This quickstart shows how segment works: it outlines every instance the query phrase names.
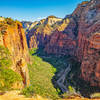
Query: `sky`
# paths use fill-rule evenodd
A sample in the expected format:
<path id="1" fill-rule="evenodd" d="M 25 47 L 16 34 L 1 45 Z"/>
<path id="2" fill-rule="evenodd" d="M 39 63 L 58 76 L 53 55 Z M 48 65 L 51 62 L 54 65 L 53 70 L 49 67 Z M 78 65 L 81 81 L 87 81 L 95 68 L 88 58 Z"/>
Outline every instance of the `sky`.
<path id="1" fill-rule="evenodd" d="M 0 16 L 6 17 L 10 17 L 16 20 L 16 19 L 20 21 L 24 21 L 22 20 L 29 21 L 33 21 L 40 20 L 47 17 L 48 16 L 53 15 L 58 17 L 63 18 L 67 15 L 72 13 L 77 6 L 77 5 L 83 1 L 85 0 L 0 0 Z"/>

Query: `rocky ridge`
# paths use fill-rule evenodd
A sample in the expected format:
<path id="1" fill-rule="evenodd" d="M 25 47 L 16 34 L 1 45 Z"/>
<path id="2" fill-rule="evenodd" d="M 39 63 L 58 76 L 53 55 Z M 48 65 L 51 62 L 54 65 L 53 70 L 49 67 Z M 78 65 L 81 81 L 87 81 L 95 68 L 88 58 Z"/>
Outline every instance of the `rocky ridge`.
<path id="1" fill-rule="evenodd" d="M 36 26 L 32 27 L 31 28 L 27 33 L 28 33 L 27 36 L 27 40 L 29 48 L 34 48 L 41 47 L 45 46 L 43 45 L 46 44 L 49 39 L 49 35 L 52 34 L 53 30 L 54 31 L 53 25 L 56 26 L 54 24 L 61 21 L 63 19 L 59 18 L 55 17 L 56 16 L 50 16 L 45 19 L 40 20 L 38 23 L 35 24 L 37 25 L 33 24 Z"/>
<path id="2" fill-rule="evenodd" d="M 89 2 L 83 3 L 79 5 L 70 17 L 70 21 L 69 25 L 65 28 L 63 32 L 57 32 L 53 33 L 50 39 L 50 41 L 45 47 L 45 51 L 48 53 L 60 54 L 69 55 L 77 57 L 77 60 L 81 62 L 82 62 L 81 67 L 81 75 L 83 79 L 89 82 L 93 86 L 99 86 L 100 88 L 100 77 L 99 79 L 100 73 L 99 71 L 100 67 L 100 52 L 100 43 L 99 39 L 100 35 L 100 26 L 99 28 L 100 20 L 100 9 L 99 4 L 100 6 L 100 1 L 96 0 L 92 0 Z"/>
<path id="3" fill-rule="evenodd" d="M 32 22 L 24 21 L 20 22 L 22 23 L 24 29 L 26 34 L 27 34 L 28 31 L 31 30 L 34 26 L 38 24 L 38 21 Z"/>
<path id="4" fill-rule="evenodd" d="M 11 56 L 12 62 L 12 64 L 11 69 L 16 72 L 20 74 L 22 76 L 23 82 L 22 82 L 20 87 L 20 84 L 18 84 L 14 87 L 17 88 L 23 88 L 24 86 L 28 86 L 29 84 L 29 77 L 28 72 L 27 63 L 29 60 L 28 53 L 28 49 L 27 45 L 26 38 L 24 31 L 24 30 L 21 23 L 17 21 L 14 21 L 10 18 L 2 18 L 5 20 L 0 20 L 0 45 L 5 46 L 3 47 L 8 48 L 9 51 Z"/>

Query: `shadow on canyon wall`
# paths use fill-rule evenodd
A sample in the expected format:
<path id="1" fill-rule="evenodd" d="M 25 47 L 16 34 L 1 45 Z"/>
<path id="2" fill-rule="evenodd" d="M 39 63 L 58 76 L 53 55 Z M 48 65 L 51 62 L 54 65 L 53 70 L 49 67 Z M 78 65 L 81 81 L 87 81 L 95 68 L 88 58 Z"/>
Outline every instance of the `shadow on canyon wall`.
<path id="1" fill-rule="evenodd" d="M 38 48 L 40 49 L 37 49 L 35 53 L 31 54 L 34 55 L 36 55 L 43 59 L 43 61 L 47 62 L 52 65 L 52 66 L 56 68 L 56 72 L 54 77 L 53 77 L 51 81 L 52 81 L 53 84 L 56 89 L 59 88 L 57 84 L 56 83 L 57 79 L 57 75 L 61 70 L 66 68 L 68 63 L 70 63 L 72 67 L 71 66 L 71 70 L 68 75 L 67 77 L 66 75 L 66 79 L 68 83 L 68 85 L 70 85 L 75 88 L 76 92 L 80 93 L 82 96 L 90 98 L 90 95 L 93 93 L 100 92 L 100 88 L 96 87 L 94 87 L 90 86 L 90 84 L 82 79 L 81 76 L 81 69 L 80 67 L 81 63 L 77 62 L 77 60 L 73 57 L 61 55 L 57 55 L 49 54 L 49 55 L 43 51 L 43 48 Z M 63 91 L 59 92 L 59 95 L 63 93 L 61 92 Z"/>

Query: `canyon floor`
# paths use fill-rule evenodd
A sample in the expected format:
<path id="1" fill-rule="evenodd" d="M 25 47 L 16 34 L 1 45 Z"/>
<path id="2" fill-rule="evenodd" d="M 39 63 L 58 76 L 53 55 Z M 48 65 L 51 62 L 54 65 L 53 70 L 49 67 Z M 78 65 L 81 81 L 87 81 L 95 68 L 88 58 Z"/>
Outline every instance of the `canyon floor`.
<path id="1" fill-rule="evenodd" d="M 64 93 L 65 92 L 69 90 L 71 92 L 73 93 L 73 88 L 71 87 L 71 84 L 69 83 L 70 80 L 68 80 L 68 77 L 65 76 L 68 75 L 69 77 L 71 76 L 69 76 L 69 72 L 70 72 L 71 68 L 70 64 L 66 63 L 66 58 L 68 61 L 69 57 L 65 56 L 65 57 L 57 57 L 52 55 L 47 55 L 42 51 L 42 49 L 41 50 L 33 49 L 30 50 L 30 54 L 32 58 L 31 58 L 32 61 L 31 62 L 33 63 L 27 66 L 29 67 L 30 82 L 31 82 L 31 87 L 29 87 L 33 89 L 34 92 L 34 94 L 37 94 L 40 95 L 40 96 L 38 96 L 40 99 L 37 99 L 37 100 L 41 100 L 41 97 L 40 96 L 44 97 L 45 98 L 49 97 L 50 98 L 50 100 L 62 100 L 62 97 L 61 96 L 63 96 L 65 98 L 67 97 L 68 98 L 68 100 L 81 100 L 82 99 L 82 100 L 90 100 L 86 98 L 86 99 L 85 99 L 85 97 L 88 97 L 92 93 L 91 90 L 92 88 L 90 88 L 90 90 L 87 88 L 88 86 L 86 86 L 86 84 L 84 86 L 82 85 L 82 86 L 79 86 L 80 89 L 79 90 L 80 91 L 80 94 L 82 92 L 82 94 L 83 94 L 84 98 L 82 98 L 82 96 L 79 95 L 74 95 L 74 96 L 69 94 L 69 93 L 68 96 L 65 94 L 65 96 L 61 95 L 62 94 L 62 92 Z M 75 78 L 75 80 L 79 81 L 80 84 L 84 84 L 82 83 L 84 81 L 80 82 L 79 80 L 77 80 L 77 78 Z M 28 91 L 26 91 L 26 93 L 25 93 L 26 95 L 31 95 L 29 94 L 30 92 L 28 93 Z M 76 66 L 75 69 L 72 69 L 73 70 L 71 73 L 73 73 L 73 71 L 75 72 Z M 69 88 L 68 88 L 70 85 L 71 89 L 69 90 Z M 62 92 L 59 90 L 59 88 L 62 90 Z M 58 84 L 58 86 L 57 87 L 55 87 Z M 78 83 L 76 87 L 78 87 Z M 68 82 L 65 84 L 65 82 Z M 62 68 L 64 69 L 62 70 Z M 73 81 L 74 83 L 75 81 Z M 58 86 L 60 87 L 58 88 Z M 66 98 L 65 100 L 67 100 Z M 76 72 L 77 72 L 77 69 Z M 73 75 L 73 74 L 70 74 Z M 72 99 L 69 99 L 72 98 Z M 45 99 L 42 99 L 45 100 Z M 68 84 L 66 85 L 66 84 Z M 67 86 L 67 85 L 69 85 Z M 82 87 L 84 87 L 82 88 Z M 83 89 L 83 88 L 85 88 Z M 74 92 L 76 92 L 74 91 Z M 88 94 L 86 95 L 86 94 Z M 74 98 L 76 98 L 74 99 Z M 80 90 L 81 90 L 81 91 Z M 91 93 L 90 92 L 91 92 Z M 90 93 L 90 94 L 89 93 Z M 85 95 L 84 94 L 85 94 Z M 70 96 L 69 95 L 70 95 Z M 33 100 L 34 100 L 34 99 Z M 64 99 L 63 100 L 64 100 Z M 92 100 L 92 99 L 91 100 Z"/>

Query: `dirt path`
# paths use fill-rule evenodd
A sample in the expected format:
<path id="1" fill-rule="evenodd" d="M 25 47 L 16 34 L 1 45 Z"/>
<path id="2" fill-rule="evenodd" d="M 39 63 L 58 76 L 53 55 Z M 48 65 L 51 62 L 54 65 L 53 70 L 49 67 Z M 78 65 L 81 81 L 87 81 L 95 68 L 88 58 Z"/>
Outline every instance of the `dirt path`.
<path id="1" fill-rule="evenodd" d="M 63 93 L 67 91 L 67 89 L 65 85 L 64 87 L 64 83 L 66 76 L 71 70 L 70 64 L 68 64 L 67 67 L 61 76 L 57 81 L 58 86 L 59 86 Z"/>

